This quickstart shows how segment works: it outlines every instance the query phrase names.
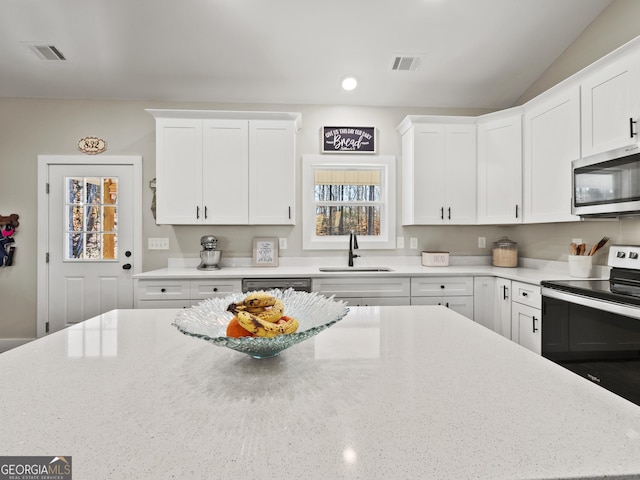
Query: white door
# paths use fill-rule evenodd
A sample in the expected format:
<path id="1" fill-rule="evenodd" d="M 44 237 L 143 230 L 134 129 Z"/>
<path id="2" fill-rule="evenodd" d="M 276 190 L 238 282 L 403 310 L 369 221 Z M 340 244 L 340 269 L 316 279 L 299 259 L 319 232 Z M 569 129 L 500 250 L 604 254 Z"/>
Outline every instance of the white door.
<path id="1" fill-rule="evenodd" d="M 139 190 L 140 164 L 91 164 L 47 163 L 42 158 L 40 168 L 47 170 L 38 176 L 46 179 L 49 194 L 41 202 L 45 204 L 39 210 L 39 223 L 46 234 L 46 240 L 39 235 L 39 249 L 44 247 L 48 260 L 43 266 L 39 262 L 38 334 L 50 333 L 108 311 L 119 308 L 133 308 L 133 273 L 138 272 L 136 249 L 139 239 L 139 226 L 135 226 L 135 216 L 139 209 Z"/>

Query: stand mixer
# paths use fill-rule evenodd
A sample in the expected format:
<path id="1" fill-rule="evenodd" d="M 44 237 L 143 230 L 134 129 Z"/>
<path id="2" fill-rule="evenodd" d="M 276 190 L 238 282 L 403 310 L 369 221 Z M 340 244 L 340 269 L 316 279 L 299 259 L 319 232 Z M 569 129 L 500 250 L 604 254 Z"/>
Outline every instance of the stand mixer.
<path id="1" fill-rule="evenodd" d="M 220 268 L 218 265 L 221 255 L 221 251 L 217 250 L 217 238 L 211 235 L 201 236 L 201 241 L 202 249 L 200 253 L 201 262 L 197 269 L 204 270 L 219 270 Z"/>

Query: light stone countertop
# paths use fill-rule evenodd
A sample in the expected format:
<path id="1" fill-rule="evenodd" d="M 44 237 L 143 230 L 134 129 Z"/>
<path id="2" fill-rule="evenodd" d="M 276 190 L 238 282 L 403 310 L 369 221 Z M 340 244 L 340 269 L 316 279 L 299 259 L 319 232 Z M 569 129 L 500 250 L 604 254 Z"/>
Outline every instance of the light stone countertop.
<path id="1" fill-rule="evenodd" d="M 404 307 L 353 307 L 342 322 L 275 357 L 261 360 L 184 335 L 170 325 L 178 310 L 122 310 L 109 312 L 0 355 L 0 452 L 4 455 L 71 455 L 74 479 L 258 479 L 493 479 L 640 478 L 640 408 L 442 306 L 408 306 Z"/>
<path id="2" fill-rule="evenodd" d="M 375 277 L 466 276 L 492 276 L 539 285 L 542 280 L 570 280 L 567 262 L 549 261 L 521 258 L 517 268 L 508 268 L 494 267 L 490 265 L 490 257 L 452 257 L 449 267 L 426 267 L 421 264 L 421 256 L 389 257 L 363 257 L 355 260 L 356 266 L 364 267 L 371 266 L 391 268 L 390 272 L 320 272 L 319 267 L 347 267 L 347 260 L 339 258 L 297 257 L 282 257 L 277 267 L 251 267 L 251 259 L 227 259 L 220 270 L 203 271 L 196 268 L 200 261 L 194 258 L 178 259 L 169 259 L 167 268 L 148 271 L 134 275 L 135 279 L 157 280 L 170 279 L 253 278 L 274 278 L 297 277 L 323 278 L 328 277 Z M 604 266 L 594 265 L 592 278 L 608 278 L 609 268 Z"/>

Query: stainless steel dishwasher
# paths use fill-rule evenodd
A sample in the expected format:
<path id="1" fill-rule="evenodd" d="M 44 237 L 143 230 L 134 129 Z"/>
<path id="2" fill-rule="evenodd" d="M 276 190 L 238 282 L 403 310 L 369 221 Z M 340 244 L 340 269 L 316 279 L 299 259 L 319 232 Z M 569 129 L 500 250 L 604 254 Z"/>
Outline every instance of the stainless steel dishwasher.
<path id="1" fill-rule="evenodd" d="M 242 292 L 261 290 L 279 289 L 284 290 L 291 288 L 297 291 L 311 292 L 312 286 L 312 282 L 310 278 L 244 278 L 242 281 Z"/>

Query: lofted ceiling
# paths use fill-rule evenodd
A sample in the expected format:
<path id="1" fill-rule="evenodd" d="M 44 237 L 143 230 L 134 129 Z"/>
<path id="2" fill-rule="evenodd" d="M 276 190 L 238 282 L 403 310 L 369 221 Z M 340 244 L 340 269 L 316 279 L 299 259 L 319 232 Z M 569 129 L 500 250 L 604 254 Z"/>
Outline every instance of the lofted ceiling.
<path id="1" fill-rule="evenodd" d="M 497 109 L 512 106 L 516 100 L 609 4 L 608 0 L 143 0 L 0 0 L 0 97 L 76 98 L 207 102 L 485 108 Z M 392 70 L 395 56 L 412 56 L 422 58 L 418 70 Z M 36 46 L 54 46 L 67 60 L 45 60 L 32 49 Z M 358 89 L 348 92 L 342 90 L 339 83 L 345 75 L 354 75 L 359 81 Z"/>

